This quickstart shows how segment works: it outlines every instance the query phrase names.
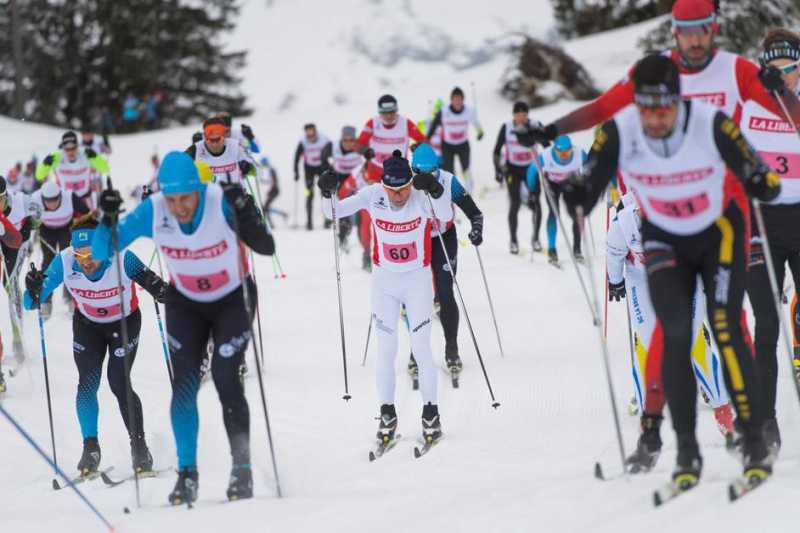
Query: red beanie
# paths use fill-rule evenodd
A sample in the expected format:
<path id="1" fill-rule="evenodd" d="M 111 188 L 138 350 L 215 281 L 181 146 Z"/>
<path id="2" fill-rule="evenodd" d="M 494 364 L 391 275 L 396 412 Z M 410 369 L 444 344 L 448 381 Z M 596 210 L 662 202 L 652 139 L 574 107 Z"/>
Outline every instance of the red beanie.
<path id="1" fill-rule="evenodd" d="M 672 15 L 673 25 L 677 22 L 702 24 L 715 22 L 716 14 L 714 3 L 712 0 L 676 0 L 672 9 Z"/>

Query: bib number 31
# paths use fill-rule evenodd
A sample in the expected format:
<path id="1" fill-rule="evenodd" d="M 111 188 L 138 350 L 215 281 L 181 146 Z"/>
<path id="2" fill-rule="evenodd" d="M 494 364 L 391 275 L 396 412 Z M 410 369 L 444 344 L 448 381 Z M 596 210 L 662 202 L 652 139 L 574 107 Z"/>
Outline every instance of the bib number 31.
<path id="1" fill-rule="evenodd" d="M 388 261 L 396 263 L 405 263 L 417 260 L 418 256 L 416 242 L 411 243 L 401 244 L 391 244 L 383 243 L 383 249 L 384 255 Z"/>

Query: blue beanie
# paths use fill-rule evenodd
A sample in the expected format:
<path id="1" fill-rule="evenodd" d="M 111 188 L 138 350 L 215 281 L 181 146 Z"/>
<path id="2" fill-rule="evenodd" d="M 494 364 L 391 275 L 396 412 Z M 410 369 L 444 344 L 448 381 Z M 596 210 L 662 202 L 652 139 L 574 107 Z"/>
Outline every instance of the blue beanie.
<path id="1" fill-rule="evenodd" d="M 562 134 L 557 137 L 554 142 L 555 150 L 562 152 L 572 149 L 572 145 L 570 137 Z"/>
<path id="2" fill-rule="evenodd" d="M 412 178 L 411 170 L 407 159 L 403 158 L 400 150 L 395 150 L 392 156 L 383 162 L 383 170 L 384 172 L 382 180 L 384 185 L 393 188 L 398 188 L 406 186 L 411 182 Z"/>
<path id="3" fill-rule="evenodd" d="M 71 231 L 71 245 L 73 249 L 78 248 L 87 247 L 91 246 L 94 233 L 95 230 L 92 228 L 82 228 Z"/>
<path id="4" fill-rule="evenodd" d="M 191 157 L 184 152 L 178 151 L 171 151 L 164 157 L 158 172 L 158 180 L 160 189 L 163 194 L 177 194 L 188 193 L 200 190 L 203 186 L 197 169 Z"/>
<path id="5" fill-rule="evenodd" d="M 439 168 L 439 158 L 431 146 L 425 142 L 417 146 L 412 156 L 412 167 L 415 172 L 433 172 Z"/>

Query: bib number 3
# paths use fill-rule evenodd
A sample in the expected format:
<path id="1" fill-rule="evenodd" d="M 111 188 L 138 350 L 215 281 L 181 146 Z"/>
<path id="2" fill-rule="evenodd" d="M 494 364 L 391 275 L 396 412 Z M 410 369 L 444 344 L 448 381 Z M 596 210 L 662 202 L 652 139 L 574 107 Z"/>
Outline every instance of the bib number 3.
<path id="1" fill-rule="evenodd" d="M 418 257 L 417 247 L 415 242 L 404 244 L 391 244 L 383 243 L 383 249 L 384 255 L 388 261 L 396 263 L 405 263 L 415 261 Z"/>

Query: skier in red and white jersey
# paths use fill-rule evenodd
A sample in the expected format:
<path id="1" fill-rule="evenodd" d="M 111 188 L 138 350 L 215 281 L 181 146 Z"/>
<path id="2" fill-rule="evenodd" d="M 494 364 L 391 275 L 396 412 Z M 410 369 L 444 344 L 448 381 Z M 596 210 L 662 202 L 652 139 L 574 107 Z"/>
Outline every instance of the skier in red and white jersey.
<path id="1" fill-rule="evenodd" d="M 395 403 L 396 372 L 394 362 L 398 347 L 398 324 L 401 308 L 405 307 L 409 324 L 410 344 L 420 369 L 420 384 L 423 402 L 422 418 L 423 440 L 434 444 L 442 435 L 438 406 L 437 391 L 438 370 L 432 358 L 431 329 L 433 306 L 431 231 L 441 222 L 435 219 L 435 214 L 447 212 L 451 199 L 443 195 L 444 188 L 432 174 L 420 173 L 413 177 L 408 162 L 397 149 L 391 157 L 384 160 L 382 184 L 374 184 L 360 190 L 357 194 L 341 201 L 335 200 L 337 217 L 349 216 L 362 209 L 370 211 L 373 228 L 372 313 L 378 340 L 379 352 L 376 367 L 377 386 L 381 415 L 377 438 L 380 446 L 390 446 L 395 439 L 397 426 Z M 326 172 L 320 178 L 319 185 L 325 197 L 330 198 L 336 190 L 337 180 L 334 172 Z M 322 201 L 324 214 L 331 218 L 331 201 Z"/>
<path id="2" fill-rule="evenodd" d="M 761 206 L 778 287 L 783 287 L 788 262 L 796 286 L 800 286 L 800 266 L 796 260 L 800 252 L 800 140 L 794 126 L 786 121 L 784 114 L 776 115 L 754 101 L 745 103 L 742 111 L 741 128 L 744 135 L 758 151 L 760 156 L 781 178 L 781 194 L 773 201 Z M 778 366 L 776 351 L 779 333 L 779 319 L 774 304 L 761 237 L 758 233 L 757 225 L 753 223 L 753 237 L 751 248 L 748 281 L 748 293 L 755 319 L 755 342 L 756 360 L 760 371 L 765 417 L 764 434 L 771 453 L 776 457 L 781 444 L 775 409 L 777 390 Z M 762 45 L 761 63 L 777 69 L 782 75 L 784 86 L 778 93 L 783 100 L 788 95 L 797 95 L 800 76 L 800 35 L 785 29 L 774 29 L 767 34 Z"/>
<path id="3" fill-rule="evenodd" d="M 719 29 L 714 3 L 710 0 L 676 0 L 672 10 L 672 32 L 675 38 L 675 47 L 665 52 L 676 64 L 679 70 L 684 99 L 700 99 L 714 104 L 737 122 L 745 102 L 754 101 L 776 115 L 783 116 L 778 103 L 769 92 L 781 88 L 780 72 L 772 66 L 759 67 L 745 58 L 715 47 L 714 38 Z M 595 100 L 571 112 L 545 127 L 532 123 L 528 134 L 520 135 L 520 141 L 527 144 L 552 142 L 559 134 L 566 134 L 590 128 L 608 120 L 626 106 L 633 103 L 633 84 L 630 73 Z M 800 103 L 794 94 L 786 94 L 784 101 L 794 123 L 800 124 Z"/>
<path id="4" fill-rule="evenodd" d="M 299 171 L 299 161 L 303 160 L 305 187 L 307 221 L 306 230 L 313 230 L 313 210 L 314 182 L 327 167 L 327 161 L 323 156 L 323 151 L 332 143 L 329 139 L 318 131 L 315 124 L 307 123 L 304 127 L 304 135 L 297 145 L 294 157 L 294 180 L 298 181 L 300 176 Z"/>
<path id="5" fill-rule="evenodd" d="M 417 143 L 425 142 L 426 138 L 413 121 L 398 113 L 399 109 L 397 100 L 393 95 L 385 94 L 380 97 L 377 104 L 378 110 L 378 116 L 369 119 L 364 126 L 358 138 L 358 143 L 361 151 L 367 161 L 367 173 L 378 178 L 383 175 L 382 163 L 391 156 L 395 150 L 399 150 L 403 156 L 407 156 L 411 140 Z"/>
<path id="6" fill-rule="evenodd" d="M 352 195 L 362 186 L 367 184 L 360 178 L 365 160 L 357 149 L 356 130 L 354 126 L 343 126 L 339 141 L 325 145 L 322 152 L 322 158 L 337 176 L 339 198 L 343 199 Z M 342 246 L 347 250 L 347 238 L 352 230 L 354 217 L 348 217 L 339 220 L 339 236 Z M 367 226 L 366 237 L 366 242 L 361 241 L 364 246 L 364 261 L 369 261 L 369 233 L 368 229 L 369 221 L 367 220 L 364 225 Z"/>

